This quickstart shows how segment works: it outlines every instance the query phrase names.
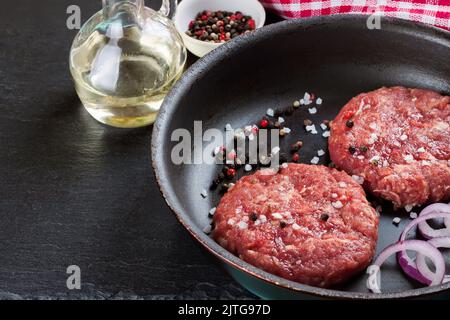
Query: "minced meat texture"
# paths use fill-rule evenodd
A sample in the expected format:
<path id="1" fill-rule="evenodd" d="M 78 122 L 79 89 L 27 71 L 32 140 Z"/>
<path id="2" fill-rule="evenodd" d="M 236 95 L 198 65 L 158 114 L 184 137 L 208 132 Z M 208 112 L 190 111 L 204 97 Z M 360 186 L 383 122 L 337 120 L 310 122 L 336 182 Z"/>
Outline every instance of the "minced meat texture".
<path id="1" fill-rule="evenodd" d="M 331 135 L 329 139 L 329 148 L 331 159 L 337 166 L 352 175 L 356 175 L 364 179 L 364 187 L 375 195 L 393 202 L 395 208 L 419 205 L 429 202 L 447 201 L 450 197 L 450 98 L 428 90 L 394 87 L 381 89 L 358 95 L 345 105 L 331 125 Z M 347 125 L 351 120 L 352 126 Z"/>
<path id="2" fill-rule="evenodd" d="M 360 185 L 344 172 L 318 165 L 290 164 L 275 174 L 271 169 L 260 170 L 253 174 L 242 178 L 223 196 L 214 215 L 215 228 L 212 235 L 219 244 L 249 263 L 266 271 L 297 282 L 322 287 L 328 287 L 344 281 L 364 269 L 372 259 L 376 246 L 379 218 L 375 210 L 370 206 Z"/>

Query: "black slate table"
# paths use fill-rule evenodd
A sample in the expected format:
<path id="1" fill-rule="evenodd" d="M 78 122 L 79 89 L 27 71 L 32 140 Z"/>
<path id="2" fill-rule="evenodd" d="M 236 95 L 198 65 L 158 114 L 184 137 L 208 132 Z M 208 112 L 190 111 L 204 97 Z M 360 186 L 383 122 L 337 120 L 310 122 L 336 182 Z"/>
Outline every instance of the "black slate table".
<path id="1" fill-rule="evenodd" d="M 0 270 L 0 298 L 150 298 L 163 299 L 186 298 L 255 298 L 231 279 L 205 250 L 197 245 L 181 227 L 167 207 L 159 192 L 150 164 L 151 127 L 132 130 L 116 129 L 104 126 L 94 120 L 83 108 L 75 92 L 68 68 L 69 49 L 77 30 L 68 30 L 66 26 L 66 8 L 72 4 L 80 5 L 83 22 L 101 7 L 101 2 L 89 0 L 18 0 L 4 2 L 0 11 Z M 81 290 L 68 290 L 66 269 L 70 265 L 78 265 L 81 269 Z M 147 5 L 158 7 L 160 1 L 147 1 Z"/>

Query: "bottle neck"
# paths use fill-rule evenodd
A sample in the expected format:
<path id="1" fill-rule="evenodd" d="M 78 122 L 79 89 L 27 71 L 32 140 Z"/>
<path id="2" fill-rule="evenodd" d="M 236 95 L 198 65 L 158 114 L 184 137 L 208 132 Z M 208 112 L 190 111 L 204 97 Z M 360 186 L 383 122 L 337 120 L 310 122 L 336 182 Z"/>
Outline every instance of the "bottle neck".
<path id="1" fill-rule="evenodd" d="M 123 11 L 131 11 L 139 17 L 143 11 L 144 7 L 144 0 L 102 0 L 103 6 L 103 13 L 106 18 L 109 18 L 113 16 L 117 13 Z"/>

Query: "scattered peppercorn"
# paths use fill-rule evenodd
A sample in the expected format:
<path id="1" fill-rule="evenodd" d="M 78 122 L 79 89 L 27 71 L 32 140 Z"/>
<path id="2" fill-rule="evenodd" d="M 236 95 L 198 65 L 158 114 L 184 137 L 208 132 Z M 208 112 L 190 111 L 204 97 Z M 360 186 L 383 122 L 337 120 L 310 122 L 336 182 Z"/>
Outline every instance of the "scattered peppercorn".
<path id="1" fill-rule="evenodd" d="M 351 154 L 354 154 L 356 152 L 356 148 L 354 146 L 350 146 L 348 149 Z"/>
<path id="2" fill-rule="evenodd" d="M 251 213 L 250 216 L 250 220 L 252 221 L 256 221 L 257 219 L 257 215 L 255 213 Z"/>
<path id="3" fill-rule="evenodd" d="M 378 166 L 379 163 L 378 160 L 374 159 L 372 161 L 371 159 L 371 164 L 375 166 Z"/>
<path id="4" fill-rule="evenodd" d="M 348 120 L 346 121 L 346 125 L 348 128 L 352 128 L 354 126 L 354 122 L 352 120 Z"/>
<path id="5" fill-rule="evenodd" d="M 368 151 L 368 147 L 366 146 L 361 146 L 360 145 L 359 150 L 364 153 Z"/>
<path id="6" fill-rule="evenodd" d="M 332 168 L 336 168 L 336 164 L 334 162 L 330 162 L 328 165 L 328 167 Z"/>
<path id="7" fill-rule="evenodd" d="M 280 226 L 281 228 L 285 228 L 287 226 L 286 222 L 282 221 L 280 221 Z"/>
<path id="8" fill-rule="evenodd" d="M 323 213 L 322 215 L 321 213 L 320 219 L 323 221 L 327 221 L 329 219 L 329 215 L 325 213 Z"/>
<path id="9" fill-rule="evenodd" d="M 267 128 L 269 124 L 269 121 L 266 119 L 262 119 L 260 123 L 260 127 L 263 128 Z"/>
<path id="10" fill-rule="evenodd" d="M 291 149 L 291 153 L 297 153 L 295 152 L 299 151 L 303 144 L 303 142 L 299 140 L 300 141 L 298 141 L 293 144 L 292 143 Z"/>
<path id="11" fill-rule="evenodd" d="M 294 153 L 292 156 L 292 161 L 294 162 L 298 162 L 300 157 L 299 157 L 298 153 Z"/>
<path id="12" fill-rule="evenodd" d="M 227 175 L 229 178 L 233 178 L 235 176 L 236 172 L 236 170 L 232 168 L 229 168 L 227 171 Z"/>
<path id="13" fill-rule="evenodd" d="M 245 15 L 241 12 L 237 11 L 233 13 L 229 11 L 214 11 L 204 10 L 196 15 L 195 19 L 190 21 L 186 33 L 189 36 L 199 40 L 218 43 L 227 41 L 239 35 L 250 32 L 256 28 L 254 19 L 250 16 Z"/>

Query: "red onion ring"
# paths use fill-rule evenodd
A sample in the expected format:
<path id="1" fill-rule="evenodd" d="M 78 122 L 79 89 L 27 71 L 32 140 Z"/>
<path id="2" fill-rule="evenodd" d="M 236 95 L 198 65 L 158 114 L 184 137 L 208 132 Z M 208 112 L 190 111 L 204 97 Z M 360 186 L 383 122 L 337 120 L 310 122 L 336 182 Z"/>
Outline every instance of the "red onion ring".
<path id="1" fill-rule="evenodd" d="M 423 221 L 418 224 L 418 228 L 424 238 L 429 239 L 439 237 L 443 237 L 450 236 L 450 216 L 444 217 L 445 228 L 435 229 L 431 228 L 429 224 L 425 221 Z M 437 213 L 435 212 L 450 214 L 450 205 L 443 203 L 435 203 L 424 208 L 421 212 L 419 216 L 423 216 L 432 213 Z"/>
<path id="2" fill-rule="evenodd" d="M 431 280 L 435 277 L 428 277 L 423 275 L 417 268 L 416 262 L 407 255 L 406 251 L 403 250 L 397 254 L 398 261 L 403 270 L 407 275 L 416 280 L 422 283 L 427 285 L 431 285 L 433 281 Z M 400 238 L 400 243 L 405 241 L 407 235 L 412 228 L 418 224 L 427 220 L 431 219 L 444 218 L 448 218 L 448 214 L 441 212 L 433 212 L 420 216 L 409 223 L 405 228 Z M 442 254 L 438 251 L 441 257 L 444 262 L 444 273 L 445 275 L 445 262 Z M 441 282 L 444 276 L 442 274 Z M 434 246 L 433 248 L 437 250 Z"/>
<path id="3" fill-rule="evenodd" d="M 445 271 L 445 262 L 443 257 L 439 250 L 429 243 L 425 241 L 419 240 L 405 240 L 393 244 L 387 247 L 380 253 L 376 259 L 373 264 L 379 268 L 392 254 L 406 252 L 406 250 L 412 250 L 422 254 L 430 258 L 434 264 L 436 269 L 435 274 L 434 272 L 429 280 L 429 285 L 437 285 L 441 283 L 444 277 Z M 375 292 L 379 292 L 379 288 L 375 288 L 371 287 L 371 283 L 368 281 L 368 288 Z M 416 268 L 414 267 L 415 271 L 418 272 Z"/>
<path id="4" fill-rule="evenodd" d="M 416 263 L 418 271 L 425 277 L 427 278 L 431 278 L 434 274 L 430 269 L 427 264 L 424 255 L 420 253 L 417 253 L 416 259 Z M 450 248 L 450 237 L 441 237 L 439 238 L 435 238 L 428 241 L 430 244 L 437 248 Z M 450 275 L 445 275 L 442 283 L 450 282 Z"/>

